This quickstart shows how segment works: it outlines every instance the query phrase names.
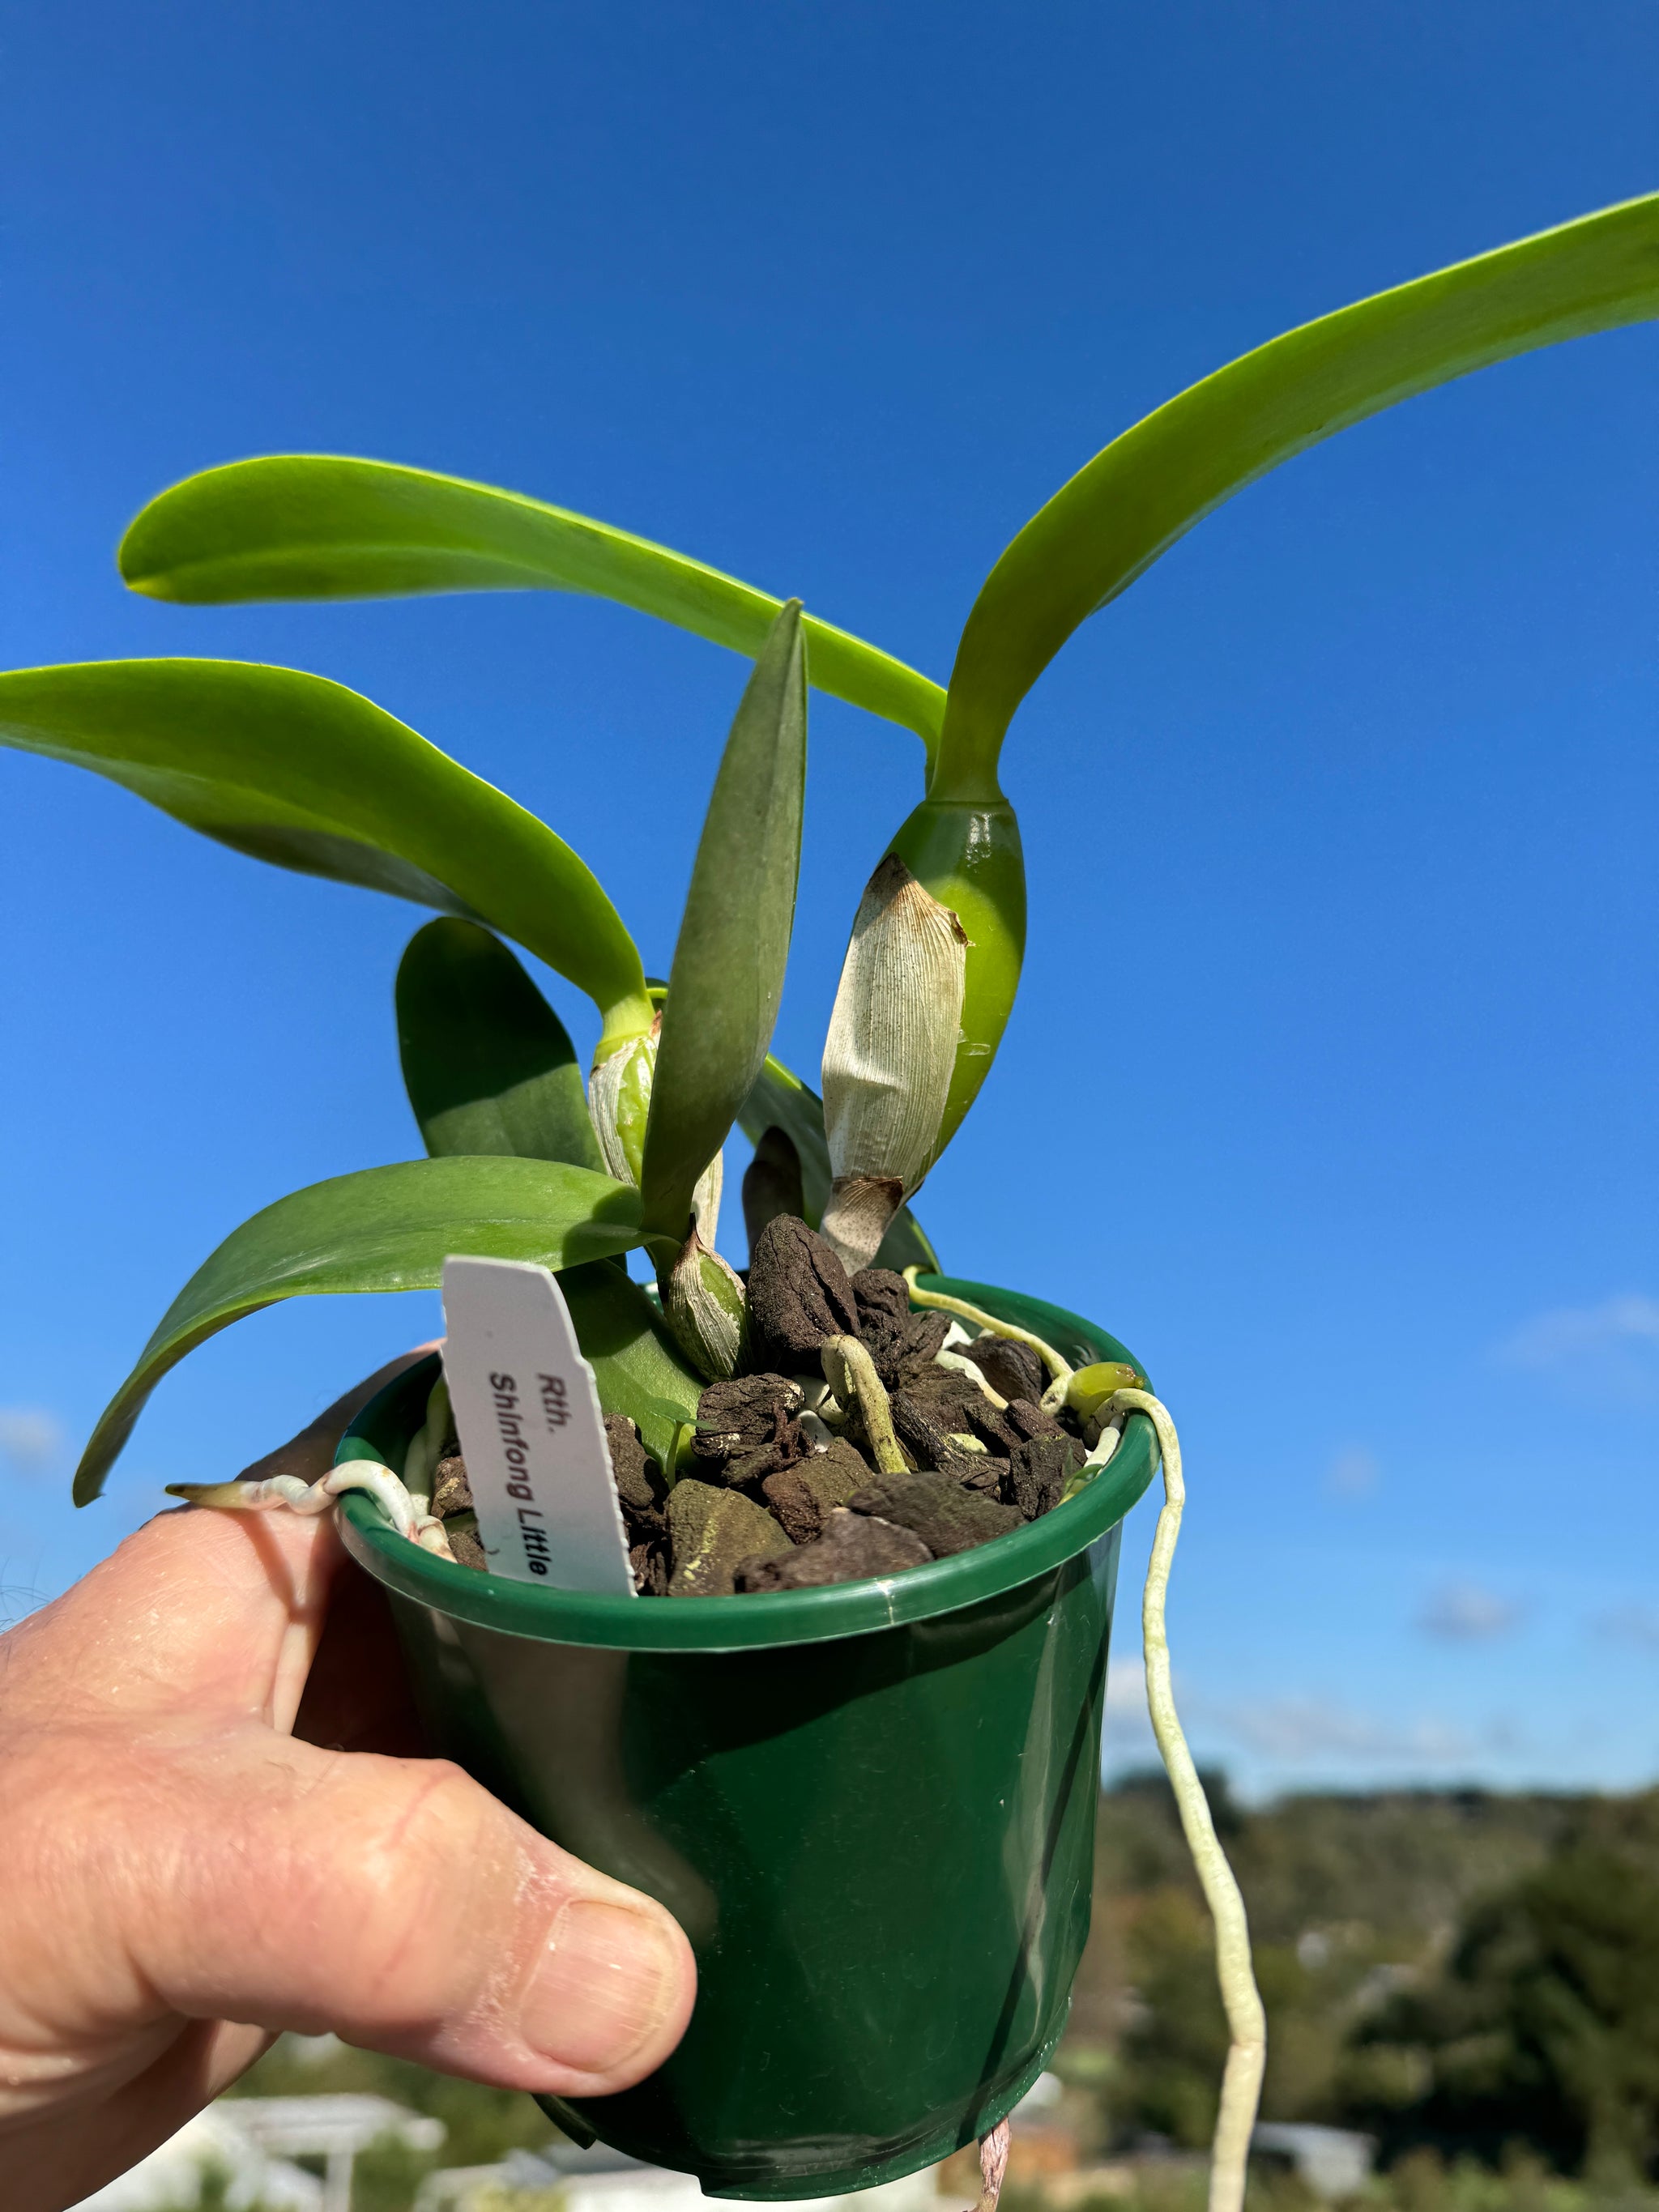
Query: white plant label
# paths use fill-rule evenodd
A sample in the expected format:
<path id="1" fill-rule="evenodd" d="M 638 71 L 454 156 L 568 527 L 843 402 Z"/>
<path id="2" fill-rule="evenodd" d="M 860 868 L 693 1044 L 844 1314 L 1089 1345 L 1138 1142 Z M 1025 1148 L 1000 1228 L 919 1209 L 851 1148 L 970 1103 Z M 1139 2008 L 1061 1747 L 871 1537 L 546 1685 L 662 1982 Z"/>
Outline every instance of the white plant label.
<path id="1" fill-rule="evenodd" d="M 478 1534 L 493 1573 L 562 1589 L 636 1595 L 592 1371 L 580 1350 L 568 1307 L 552 1273 L 538 1265 L 482 1258 L 449 1257 L 444 1267 L 445 1371 L 478 1520 Z"/>

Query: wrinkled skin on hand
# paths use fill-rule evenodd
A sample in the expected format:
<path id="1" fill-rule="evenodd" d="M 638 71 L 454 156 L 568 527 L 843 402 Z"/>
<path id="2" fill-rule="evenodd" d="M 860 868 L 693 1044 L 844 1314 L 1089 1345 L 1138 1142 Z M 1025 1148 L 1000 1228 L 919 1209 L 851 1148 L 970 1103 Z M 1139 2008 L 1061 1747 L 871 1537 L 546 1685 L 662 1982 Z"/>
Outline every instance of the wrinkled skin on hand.
<path id="1" fill-rule="evenodd" d="M 561 2094 L 603 2094 L 633 2084 L 660 2063 L 683 2033 L 695 1990 L 690 1946 L 665 1911 L 549 1844 L 451 1764 L 419 1756 L 385 1601 L 344 1558 L 331 1517 L 182 1510 L 155 1519 L 69 1593 L 0 1638 L 0 2165 L 8 2212 L 60 2212 L 146 2154 L 240 2074 L 282 2029 L 322 2033 L 494 2085 Z M 341 1427 L 391 1370 L 365 1383 L 250 1474 L 322 1474 Z"/>

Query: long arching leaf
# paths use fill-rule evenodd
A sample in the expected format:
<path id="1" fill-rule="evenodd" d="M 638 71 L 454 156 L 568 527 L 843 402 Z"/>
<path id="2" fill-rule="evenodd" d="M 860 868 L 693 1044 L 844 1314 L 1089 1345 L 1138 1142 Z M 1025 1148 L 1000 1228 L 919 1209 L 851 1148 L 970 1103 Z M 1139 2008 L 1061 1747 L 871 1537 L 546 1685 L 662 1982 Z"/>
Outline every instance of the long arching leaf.
<path id="1" fill-rule="evenodd" d="M 998 748 L 1019 702 L 1075 628 L 1126 587 L 1195 523 L 1244 486 L 1316 442 L 1401 400 L 1527 350 L 1659 315 L 1659 194 L 1610 208 L 1380 294 L 1282 335 L 1190 387 L 1116 439 L 1062 487 L 1005 550 L 972 607 L 958 648 L 931 789 L 942 798 L 994 796 Z"/>
<path id="2" fill-rule="evenodd" d="M 487 930 L 459 919 L 444 918 L 428 923 L 412 937 L 397 971 L 396 1003 L 399 1051 L 405 1087 L 429 1155 L 501 1155 L 563 1161 L 603 1173 L 604 1163 L 592 1127 L 575 1048 L 558 1017 L 509 949 Z"/>
<path id="3" fill-rule="evenodd" d="M 244 1223 L 217 1248 L 177 1296 L 94 1430 L 76 1474 L 74 1496 L 79 1504 L 94 1498 L 155 1383 L 190 1351 L 226 1326 L 276 1301 L 295 1296 L 425 1289 L 440 1284 L 445 1257 L 455 1254 L 535 1261 L 556 1270 L 623 1253 L 640 1243 L 638 1193 L 598 1174 L 565 1164 L 512 1158 L 454 1158 L 402 1163 L 331 1179 L 282 1199 Z"/>
<path id="4" fill-rule="evenodd" d="M 196 830 L 251 855 L 289 867 L 367 886 L 493 923 L 588 993 L 622 1037 L 650 1025 L 638 951 L 599 883 L 579 857 L 538 818 L 359 694 L 321 678 L 282 668 L 218 660 L 156 659 L 72 665 L 0 673 L 0 741 L 102 773 Z"/>
<path id="5" fill-rule="evenodd" d="M 816 1228 L 829 1199 L 832 1178 L 820 1097 L 769 1054 L 738 1117 L 738 1126 L 757 1144 L 770 1127 L 779 1127 L 793 1143 L 801 1165 L 806 1219 Z M 902 1206 L 890 1224 L 873 1264 L 898 1271 L 915 1264 L 933 1273 L 941 1266 L 929 1240 L 912 1211 Z"/>
<path id="6" fill-rule="evenodd" d="M 231 464 L 196 475 L 159 495 L 134 519 L 118 551 L 122 576 L 131 587 L 155 598 L 191 603 L 345 598 L 487 589 L 554 588 L 612 599 L 753 658 L 783 602 L 702 563 L 608 525 L 520 495 L 422 470 L 341 456 L 277 455 Z M 945 707 L 943 689 L 890 655 L 827 623 L 805 617 L 814 684 L 911 730 L 931 746 Z"/>
<path id="7" fill-rule="evenodd" d="M 698 845 L 664 1007 L 641 1176 L 645 1224 L 678 1247 L 687 1236 L 695 1185 L 722 1145 L 763 1063 L 781 1001 L 793 925 L 799 858 L 806 753 L 806 658 L 797 602 L 780 614 L 743 695 L 722 757 Z"/>

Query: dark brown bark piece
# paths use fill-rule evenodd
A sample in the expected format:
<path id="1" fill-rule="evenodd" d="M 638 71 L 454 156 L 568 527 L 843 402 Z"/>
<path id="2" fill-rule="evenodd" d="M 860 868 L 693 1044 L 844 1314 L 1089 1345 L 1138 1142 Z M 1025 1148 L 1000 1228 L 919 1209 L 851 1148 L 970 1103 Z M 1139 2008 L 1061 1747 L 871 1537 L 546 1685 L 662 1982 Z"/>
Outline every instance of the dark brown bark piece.
<path id="1" fill-rule="evenodd" d="M 764 1479 L 762 1487 L 767 1504 L 793 1543 L 799 1546 L 811 1543 L 820 1532 L 821 1520 L 816 1499 L 802 1479 L 799 1468 L 773 1473 Z"/>
<path id="2" fill-rule="evenodd" d="M 773 1441 L 753 1452 L 726 1462 L 722 1478 L 731 1488 L 752 1491 L 775 1473 L 793 1467 L 811 1448 L 797 1425 L 785 1425 Z"/>
<path id="3" fill-rule="evenodd" d="M 765 1374 L 724 1380 L 710 1385 L 699 1401 L 697 1432 L 692 1444 L 703 1480 L 721 1480 L 732 1487 L 752 1487 L 770 1474 L 796 1463 L 811 1448 L 793 1416 L 803 1401 L 799 1386 L 782 1375 Z"/>
<path id="4" fill-rule="evenodd" d="M 904 1279 L 894 1271 L 872 1267 L 861 1270 L 851 1279 L 859 1312 L 859 1332 L 883 1382 L 890 1390 L 898 1388 L 933 1366 L 950 1326 L 949 1317 L 938 1312 L 912 1312 Z"/>
<path id="5" fill-rule="evenodd" d="M 870 1468 L 853 1445 L 838 1437 L 826 1448 L 805 1459 L 793 1468 L 769 1475 L 762 1485 L 767 1502 L 793 1541 L 799 1545 L 811 1541 L 820 1534 L 830 1514 L 870 1480 Z"/>
<path id="6" fill-rule="evenodd" d="M 432 1513 L 441 1521 L 458 1512 L 471 1511 L 475 1508 L 465 1460 L 459 1453 L 440 1460 L 434 1470 L 431 1504 Z"/>
<path id="7" fill-rule="evenodd" d="M 846 1269 L 829 1244 L 799 1218 L 781 1214 L 768 1224 L 754 1243 L 749 1275 L 747 1366 L 753 1373 L 818 1371 L 818 1349 L 828 1336 L 858 1333 L 858 1307 Z"/>
<path id="8" fill-rule="evenodd" d="M 489 1562 L 475 1526 L 446 1528 L 446 1533 L 453 1555 L 458 1563 L 474 1570 L 488 1571 Z"/>
<path id="9" fill-rule="evenodd" d="M 897 1271 L 872 1267 L 861 1269 L 851 1278 L 860 1324 L 860 1333 L 870 1342 L 866 1330 L 873 1324 L 884 1322 L 889 1325 L 908 1322 L 910 1313 L 908 1286 Z"/>
<path id="10" fill-rule="evenodd" d="M 1006 1499 L 1010 1462 L 988 1452 L 981 1454 L 964 1454 L 957 1478 L 965 1489 L 990 1497 Z"/>
<path id="11" fill-rule="evenodd" d="M 781 1373 L 763 1372 L 712 1382 L 699 1397 L 694 1450 L 699 1458 L 717 1459 L 755 1450 L 775 1437 L 780 1413 L 786 1421 L 798 1413 L 803 1400 L 799 1385 Z"/>
<path id="12" fill-rule="evenodd" d="M 629 1561 L 634 1575 L 635 1589 L 641 1595 L 659 1596 L 667 1595 L 669 1577 L 667 1559 L 663 1546 L 659 1542 L 646 1541 L 633 1546 L 629 1552 Z"/>
<path id="13" fill-rule="evenodd" d="M 844 1503 L 846 1497 L 869 1480 L 872 1469 L 854 1443 L 843 1436 L 836 1436 L 822 1449 L 812 1454 L 799 1470 L 817 1494 L 830 1500 L 823 1509 L 827 1514 L 832 1506 Z"/>
<path id="14" fill-rule="evenodd" d="M 621 1415 L 606 1415 L 604 1425 L 613 1478 L 622 1505 L 630 1513 L 648 1514 L 659 1509 L 666 1492 L 653 1480 L 653 1462 L 650 1462 L 634 1422 Z"/>
<path id="15" fill-rule="evenodd" d="M 915 1532 L 936 1558 L 950 1556 L 1009 1533 L 1023 1524 L 1019 1510 L 967 1490 L 948 1476 L 934 1473 L 920 1472 L 898 1475 L 878 1475 L 848 1502 L 854 1512 L 877 1516 Z"/>
<path id="16" fill-rule="evenodd" d="M 906 1395 L 917 1403 L 933 1423 L 945 1432 L 969 1431 L 969 1410 L 975 1404 L 991 1410 L 982 1393 L 969 1377 L 934 1364 L 908 1380 L 903 1386 Z"/>
<path id="17" fill-rule="evenodd" d="M 1010 1403 L 1005 1420 L 1023 1442 L 1041 1437 L 1066 1437 L 1071 1435 L 1057 1417 L 1032 1402 L 1018 1401 Z"/>
<path id="18" fill-rule="evenodd" d="M 892 1574 L 927 1562 L 931 1555 L 925 1543 L 910 1531 L 876 1516 L 860 1515 L 839 1508 L 831 1512 L 823 1534 L 812 1542 L 780 1557 L 759 1557 L 741 1562 L 736 1572 L 736 1589 L 740 1592 L 751 1593 L 818 1587 Z"/>
<path id="19" fill-rule="evenodd" d="M 684 1476 L 670 1492 L 667 1508 L 672 1565 L 667 1592 L 670 1596 L 731 1594 L 737 1565 L 756 1554 L 769 1556 L 791 1548 L 789 1538 L 770 1513 L 744 1494 Z"/>
<path id="20" fill-rule="evenodd" d="M 967 1431 L 979 1437 L 991 1452 L 1006 1458 L 1023 1438 L 1007 1413 L 1000 1413 L 970 1384 L 972 1394 L 963 1405 Z"/>
<path id="21" fill-rule="evenodd" d="M 951 1442 L 949 1433 L 930 1417 L 922 1403 L 908 1391 L 896 1391 L 890 1402 L 895 1431 L 919 1468 L 934 1470 L 961 1483 L 980 1472 L 975 1463 L 989 1455 L 971 1452 Z"/>
<path id="22" fill-rule="evenodd" d="M 957 1347 L 963 1356 L 977 1364 L 994 1390 L 1011 1402 L 1023 1401 L 1035 1403 L 1041 1399 L 1048 1380 L 1042 1361 L 1030 1347 L 1014 1340 L 993 1335 Z"/>
<path id="23" fill-rule="evenodd" d="M 1025 1521 L 1032 1521 L 1057 1505 L 1067 1479 L 1083 1464 L 1084 1452 L 1079 1442 L 1063 1433 L 1057 1437 L 1039 1436 L 1018 1446 L 1012 1456 L 1008 1480 L 1008 1492 Z"/>
<path id="24" fill-rule="evenodd" d="M 646 1452 L 635 1425 L 624 1416 L 609 1415 L 604 1422 L 613 1476 L 630 1546 L 659 1543 L 665 1536 L 666 1488 L 656 1463 Z"/>

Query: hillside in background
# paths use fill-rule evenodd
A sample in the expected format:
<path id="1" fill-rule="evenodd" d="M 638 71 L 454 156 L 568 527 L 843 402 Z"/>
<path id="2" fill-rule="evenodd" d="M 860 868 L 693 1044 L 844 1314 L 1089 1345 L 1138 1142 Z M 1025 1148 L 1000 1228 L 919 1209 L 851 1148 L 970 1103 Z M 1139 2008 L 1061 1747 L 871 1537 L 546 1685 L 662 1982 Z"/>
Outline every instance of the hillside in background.
<path id="1" fill-rule="evenodd" d="M 1270 2033 L 1263 2117 L 1364 2127 L 1379 2136 L 1386 2159 L 1419 2145 L 1496 2162 L 1526 2148 L 1560 2171 L 1587 2171 L 1611 2181 L 1648 2174 L 1659 2154 L 1659 1795 L 1621 1798 L 1455 1791 L 1289 1796 L 1257 1810 L 1239 1808 L 1213 1776 L 1211 1801 L 1249 1906 Z M 1088 2104 L 1098 2148 L 1158 2135 L 1194 2149 L 1207 2142 L 1226 2039 L 1211 1961 L 1209 1926 L 1162 1776 L 1122 1781 L 1103 1798 L 1092 1931 L 1059 2069 Z"/>

